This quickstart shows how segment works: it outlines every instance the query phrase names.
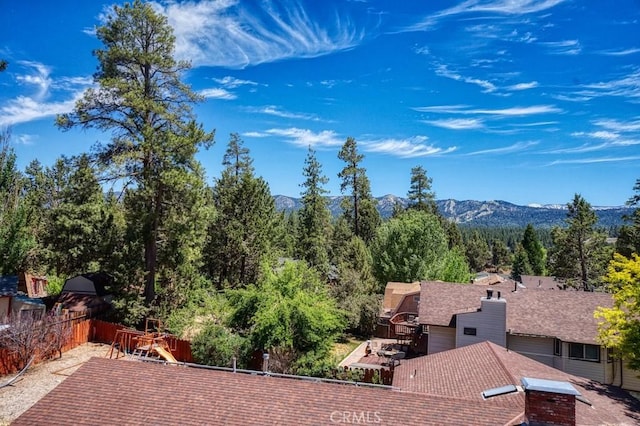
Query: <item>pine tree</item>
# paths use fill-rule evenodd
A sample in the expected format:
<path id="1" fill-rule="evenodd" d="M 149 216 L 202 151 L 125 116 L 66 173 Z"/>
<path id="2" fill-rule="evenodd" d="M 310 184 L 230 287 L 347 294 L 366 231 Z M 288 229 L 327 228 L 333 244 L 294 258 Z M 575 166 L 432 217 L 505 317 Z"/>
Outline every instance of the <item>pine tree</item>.
<path id="1" fill-rule="evenodd" d="M 349 191 L 350 195 L 343 200 L 342 205 L 344 217 L 349 221 L 353 234 L 361 238 L 366 242 L 371 241 L 375 235 L 375 232 L 381 221 L 379 214 L 376 208 L 376 200 L 371 196 L 369 179 L 366 175 L 366 169 L 359 166 L 365 156 L 358 153 L 357 144 L 354 138 L 348 137 L 337 156 L 347 164 L 338 175 L 341 180 L 341 193 Z"/>
<path id="2" fill-rule="evenodd" d="M 640 254 L 640 179 L 638 179 L 632 189 L 637 193 L 629 199 L 626 204 L 631 207 L 635 207 L 634 211 L 631 214 L 624 217 L 623 218 L 627 223 L 620 228 L 619 235 L 616 245 L 616 251 L 626 257 L 630 259 L 633 253 Z"/>
<path id="3" fill-rule="evenodd" d="M 23 177 L 16 167 L 16 155 L 9 145 L 10 131 L 0 131 L 0 274 L 15 274 L 24 267 L 28 253 L 35 243 L 28 227 L 28 210 L 23 197 Z"/>
<path id="4" fill-rule="evenodd" d="M 471 269 L 477 272 L 482 270 L 491 259 L 491 254 L 487 242 L 480 235 L 478 231 L 474 231 L 470 239 L 465 242 L 467 260 Z"/>
<path id="5" fill-rule="evenodd" d="M 527 252 L 524 248 L 520 242 L 517 246 L 515 251 L 512 265 L 511 278 L 517 281 L 522 282 L 522 275 L 532 275 L 532 269 L 530 265 Z"/>
<path id="6" fill-rule="evenodd" d="M 539 239 L 532 225 L 528 224 L 526 228 L 521 242 L 522 246 L 527 253 L 528 262 L 534 275 L 545 275 L 546 256 L 546 252 Z"/>
<path id="7" fill-rule="evenodd" d="M 100 247 L 103 241 L 101 233 L 104 208 L 104 195 L 92 168 L 87 155 L 83 155 L 75 159 L 63 160 L 67 168 L 68 178 L 67 185 L 62 190 L 60 203 L 50 210 L 48 228 L 44 241 L 50 255 L 49 260 L 56 275 L 61 276 L 68 276 L 98 269 L 98 261 L 100 257 Z"/>
<path id="8" fill-rule="evenodd" d="M 331 214 L 327 207 L 327 202 L 324 196 L 328 191 L 322 187 L 328 182 L 328 178 L 322 174 L 321 164 L 317 160 L 314 152 L 310 147 L 302 174 L 306 179 L 301 186 L 305 188 L 302 194 L 302 207 L 299 212 L 299 242 L 298 246 L 299 256 L 305 260 L 309 265 L 318 269 L 325 278 L 328 274 L 329 264 L 329 258 L 328 249 L 331 230 Z"/>
<path id="9" fill-rule="evenodd" d="M 577 286 L 586 291 L 593 290 L 594 286 L 599 284 L 597 279 L 604 274 L 606 265 L 611 258 L 611 250 L 606 244 L 606 235 L 595 228 L 597 217 L 590 204 L 579 194 L 575 194 L 573 201 L 567 204 L 568 213 L 565 221 L 567 225 L 566 229 L 556 227 L 552 231 L 553 244 L 549 253 L 549 267 L 551 274 L 566 281 L 571 285 Z"/>
<path id="10" fill-rule="evenodd" d="M 181 73 L 189 68 L 188 62 L 178 62 L 173 58 L 175 38 L 166 18 L 155 11 L 152 5 L 137 0 L 120 6 L 115 6 L 105 25 L 97 29 L 97 36 L 105 48 L 94 51 L 99 63 L 98 71 L 94 76 L 96 87 L 87 90 L 76 104 L 74 112 L 57 116 L 57 125 L 64 130 L 76 127 L 112 132 L 112 141 L 98 147 L 96 159 L 103 165 L 115 169 L 114 177 L 134 183 L 142 208 L 136 211 L 141 214 L 143 257 L 142 262 L 145 280 L 144 293 L 147 305 L 154 302 L 158 256 L 158 244 L 160 230 L 166 220 L 168 196 L 175 173 L 188 172 L 196 168 L 194 156 L 199 147 L 213 142 L 213 133 L 207 133 L 194 120 L 191 105 L 201 98 L 179 79 Z"/>
<path id="11" fill-rule="evenodd" d="M 233 287 L 242 286 L 253 282 L 257 279 L 260 264 L 267 255 L 275 256 L 273 240 L 276 233 L 276 219 L 275 204 L 267 183 L 261 178 L 255 178 L 249 151 L 238 136 L 232 133 L 223 161 L 226 166 L 213 188 L 213 198 L 216 214 L 209 227 L 206 254 L 206 270 L 218 287 L 226 285 Z"/>
<path id="12" fill-rule="evenodd" d="M 409 208 L 421 210 L 437 214 L 437 207 L 435 201 L 435 193 L 431 190 L 432 178 L 428 177 L 425 169 L 421 166 L 416 166 L 411 169 L 411 178 L 410 189 L 408 192 L 408 198 L 410 202 Z"/>

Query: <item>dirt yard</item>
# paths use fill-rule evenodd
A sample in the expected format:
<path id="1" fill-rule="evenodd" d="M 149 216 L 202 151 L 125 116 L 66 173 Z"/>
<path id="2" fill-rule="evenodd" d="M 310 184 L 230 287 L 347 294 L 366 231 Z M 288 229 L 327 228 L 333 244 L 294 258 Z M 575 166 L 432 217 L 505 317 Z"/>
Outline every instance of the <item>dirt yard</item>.
<path id="1" fill-rule="evenodd" d="M 8 425 L 15 419 L 63 381 L 85 362 L 92 357 L 103 357 L 108 353 L 109 345 L 94 343 L 88 343 L 64 353 L 61 358 L 48 361 L 29 368 L 25 374 L 11 385 L 0 388 L 0 426 Z M 5 383 L 16 375 L 0 376 L 0 385 Z"/>

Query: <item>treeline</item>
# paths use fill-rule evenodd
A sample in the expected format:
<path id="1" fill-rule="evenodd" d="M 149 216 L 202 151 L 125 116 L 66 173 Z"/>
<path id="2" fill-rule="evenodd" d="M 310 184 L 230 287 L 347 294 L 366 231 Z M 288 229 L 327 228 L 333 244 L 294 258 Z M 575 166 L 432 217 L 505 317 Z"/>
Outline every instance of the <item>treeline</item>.
<path id="1" fill-rule="evenodd" d="M 553 274 L 591 290 L 613 249 L 605 244 L 604 235 L 594 228 L 594 211 L 578 194 L 569 207 L 566 227 L 551 230 L 551 243 L 530 225 L 520 235 L 515 231 L 462 230 L 438 213 L 430 177 L 422 166 L 412 167 L 407 208 L 397 205 L 391 218 L 383 222 L 376 208 L 363 160 L 355 139 L 349 137 L 336 155 L 345 165 L 337 176 L 344 196 L 341 216 L 332 219 L 325 198 L 327 180 L 312 148 L 301 166 L 302 209 L 292 215 L 276 211 L 268 183 L 256 174 L 250 153 L 239 136 L 231 133 L 222 162 L 224 169 L 210 187 L 195 154 L 213 143 L 214 133 L 203 129 L 192 112 L 192 104 L 201 98 L 178 79 L 189 64 L 173 59 L 174 35 L 165 18 L 141 1 L 115 6 L 105 25 L 97 29 L 97 36 L 105 48 L 94 51 L 99 65 L 94 87 L 86 91 L 72 112 L 58 116 L 55 124 L 61 129 L 97 129 L 111 135 L 110 142 L 95 146 L 92 152 L 71 158 L 62 157 L 49 167 L 34 160 L 23 172 L 17 169 L 9 130 L 0 134 L 0 274 L 27 270 L 47 275 L 58 281 L 78 273 L 101 270 L 113 275 L 114 312 L 115 320 L 136 326 L 148 314 L 165 319 L 172 331 L 192 339 L 196 358 L 200 362 L 228 366 L 234 356 L 242 367 L 250 365 L 258 350 L 270 353 L 274 371 L 321 375 L 332 375 L 331 345 L 346 332 L 369 336 L 375 326 L 385 285 L 389 281 L 438 280 L 467 283 L 475 270 L 512 270 L 515 277 L 526 273 Z M 621 231 L 620 240 L 637 251 L 638 222 Z M 107 182 L 117 182 L 123 191 L 103 193 Z"/>

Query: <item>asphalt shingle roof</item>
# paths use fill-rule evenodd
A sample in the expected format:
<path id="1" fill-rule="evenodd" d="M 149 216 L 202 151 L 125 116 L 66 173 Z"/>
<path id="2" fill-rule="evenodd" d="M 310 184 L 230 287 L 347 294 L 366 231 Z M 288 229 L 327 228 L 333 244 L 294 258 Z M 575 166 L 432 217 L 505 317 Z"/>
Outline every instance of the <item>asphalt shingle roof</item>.
<path id="1" fill-rule="evenodd" d="M 427 395 L 410 395 L 397 391 L 256 375 L 156 364 L 97 358 L 93 358 L 17 419 L 13 425 L 55 424 L 94 425 L 103 424 L 188 425 L 203 424 L 246 425 L 317 425 L 345 423 L 344 416 L 368 417 L 370 423 L 385 425 L 457 425 L 461 424 L 488 425 L 510 424 L 519 414 L 519 409 L 500 406 L 488 406 L 479 402 Z"/>
<path id="2" fill-rule="evenodd" d="M 484 400 L 482 396 L 483 391 L 508 385 L 520 386 L 523 377 L 569 382 L 593 405 L 589 406 L 581 402 L 576 401 L 576 420 L 578 425 L 597 425 L 614 424 L 623 425 L 640 424 L 640 402 L 618 388 L 568 374 L 489 342 L 480 343 L 431 355 L 405 360 L 395 369 L 393 385 L 407 392 L 434 395 L 444 395 L 476 402 L 484 402 L 485 406 L 497 405 L 506 407 L 517 408 L 524 414 L 524 392 L 518 392 L 494 397 Z"/>
<path id="3" fill-rule="evenodd" d="M 598 320 L 594 319 L 594 313 L 598 306 L 610 307 L 614 304 L 611 295 L 605 293 L 574 291 L 520 289 L 514 292 L 506 287 L 493 288 L 495 298 L 498 290 L 507 302 L 507 330 L 514 334 L 555 337 L 565 341 L 592 344 L 596 342 Z M 422 324 L 446 326 L 451 325 L 456 314 L 477 311 L 480 307 L 480 299 L 486 296 L 487 288 L 474 285 L 437 282 L 422 282 L 421 287 L 419 319 Z"/>

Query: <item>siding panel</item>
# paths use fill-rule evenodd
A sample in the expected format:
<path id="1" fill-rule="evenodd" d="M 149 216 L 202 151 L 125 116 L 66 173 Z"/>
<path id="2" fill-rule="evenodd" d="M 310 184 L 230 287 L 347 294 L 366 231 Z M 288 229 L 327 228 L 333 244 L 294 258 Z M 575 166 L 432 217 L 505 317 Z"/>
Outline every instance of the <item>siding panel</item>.
<path id="1" fill-rule="evenodd" d="M 428 350 L 428 354 L 432 354 L 456 348 L 455 347 L 455 329 L 450 327 L 430 326 L 429 327 Z"/>
<path id="2" fill-rule="evenodd" d="M 546 365 L 554 367 L 554 357 L 553 353 L 554 347 L 554 339 L 550 338 L 535 337 L 508 335 L 508 349 L 512 350 Z"/>

